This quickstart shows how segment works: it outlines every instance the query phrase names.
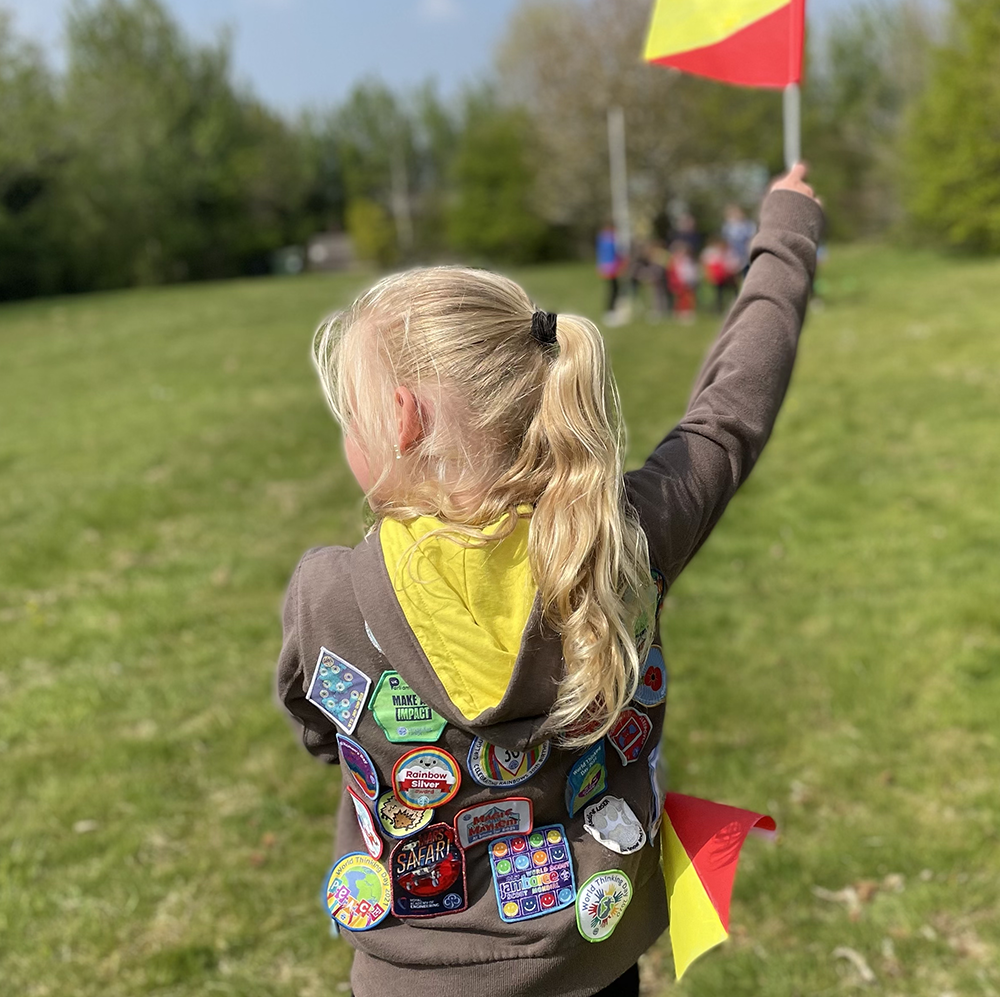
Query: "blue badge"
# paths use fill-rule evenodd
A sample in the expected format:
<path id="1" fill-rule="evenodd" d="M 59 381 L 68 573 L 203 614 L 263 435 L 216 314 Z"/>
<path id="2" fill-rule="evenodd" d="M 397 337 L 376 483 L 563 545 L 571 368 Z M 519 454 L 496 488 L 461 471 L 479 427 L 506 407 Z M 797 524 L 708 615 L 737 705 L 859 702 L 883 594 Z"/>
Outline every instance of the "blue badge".
<path id="1" fill-rule="evenodd" d="M 370 678 L 346 661 L 322 646 L 307 693 L 307 698 L 326 716 L 333 721 L 347 734 L 353 733 L 364 708 L 371 683 Z"/>
<path id="2" fill-rule="evenodd" d="M 589 801 L 604 792 L 607 786 L 607 777 L 604 740 L 592 745 L 573 765 L 568 772 L 565 794 L 566 807 L 570 817 L 574 817 Z"/>
<path id="3" fill-rule="evenodd" d="M 372 645 L 379 653 L 384 655 L 384 653 L 373 633 L 366 619 L 364 622 L 364 627 L 369 640 Z"/>
<path id="4" fill-rule="evenodd" d="M 576 896 L 575 880 L 569 846 L 562 824 L 537 828 L 528 835 L 514 835 L 495 840 L 489 847 L 491 869 L 500 918 L 505 922 L 510 923 L 531 919 L 572 906 Z"/>
<path id="5" fill-rule="evenodd" d="M 351 774 L 355 778 L 355 783 L 369 804 L 374 804 L 378 798 L 379 782 L 376 768 L 370 757 L 360 744 L 338 733 L 336 737 L 340 762 Z"/>
<path id="6" fill-rule="evenodd" d="M 655 847 L 655 839 L 660 829 L 664 808 L 663 792 L 660 784 L 659 773 L 660 746 L 658 742 L 648 756 L 649 774 L 653 803 L 651 818 L 648 830 L 648 841 L 650 845 Z"/>
<path id="7" fill-rule="evenodd" d="M 659 705 L 665 701 L 667 692 L 667 675 L 662 651 L 659 647 L 654 645 L 650 649 L 644 664 L 640 668 L 639 682 L 634 697 L 635 701 L 646 707 L 653 707 Z"/>

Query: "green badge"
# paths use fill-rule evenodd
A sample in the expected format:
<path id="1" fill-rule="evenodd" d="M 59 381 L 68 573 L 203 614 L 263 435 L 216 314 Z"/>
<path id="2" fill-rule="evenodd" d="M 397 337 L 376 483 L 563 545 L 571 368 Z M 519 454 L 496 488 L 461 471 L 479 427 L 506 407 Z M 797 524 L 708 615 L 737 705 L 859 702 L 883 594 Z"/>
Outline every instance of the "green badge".
<path id="1" fill-rule="evenodd" d="M 410 742 L 433 743 L 439 738 L 447 721 L 425 703 L 395 670 L 382 673 L 370 702 L 370 708 L 378 724 L 383 730 L 388 741 L 393 743 Z"/>

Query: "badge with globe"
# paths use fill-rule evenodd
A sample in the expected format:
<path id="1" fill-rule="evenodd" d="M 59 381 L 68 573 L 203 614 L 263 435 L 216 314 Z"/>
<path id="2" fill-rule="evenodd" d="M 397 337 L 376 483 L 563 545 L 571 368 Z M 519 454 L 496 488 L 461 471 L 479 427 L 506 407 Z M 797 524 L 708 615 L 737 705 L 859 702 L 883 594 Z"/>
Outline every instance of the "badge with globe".
<path id="1" fill-rule="evenodd" d="M 389 914 L 392 900 L 391 882 L 386 868 L 363 851 L 344 856 L 334 865 L 328 876 L 325 894 L 325 902 L 329 915 L 342 927 L 352 931 L 362 931 L 370 929 L 379 923 Z"/>

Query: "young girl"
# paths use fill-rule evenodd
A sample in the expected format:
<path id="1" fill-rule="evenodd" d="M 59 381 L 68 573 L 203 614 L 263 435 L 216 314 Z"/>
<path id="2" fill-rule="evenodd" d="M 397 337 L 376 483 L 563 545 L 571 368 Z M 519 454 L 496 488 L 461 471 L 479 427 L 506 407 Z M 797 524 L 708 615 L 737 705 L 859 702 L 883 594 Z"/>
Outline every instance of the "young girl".
<path id="1" fill-rule="evenodd" d="M 540 312 L 516 284 L 492 273 L 450 267 L 417 270 L 386 278 L 319 330 L 316 360 L 328 401 L 343 428 L 349 463 L 377 520 L 358 547 L 315 549 L 302 557 L 286 599 L 278 691 L 311 752 L 344 768 L 335 865 L 324 882 L 328 911 L 356 952 L 351 980 L 357 997 L 391 994 L 533 997 L 638 993 L 637 959 L 667 927 L 666 897 L 659 859 L 660 790 L 655 776 L 667 685 L 657 619 L 665 591 L 702 544 L 762 451 L 787 387 L 809 291 L 823 216 L 799 166 L 765 199 L 747 285 L 701 370 L 687 413 L 640 469 L 624 475 L 615 392 L 598 330 L 584 318 Z"/>

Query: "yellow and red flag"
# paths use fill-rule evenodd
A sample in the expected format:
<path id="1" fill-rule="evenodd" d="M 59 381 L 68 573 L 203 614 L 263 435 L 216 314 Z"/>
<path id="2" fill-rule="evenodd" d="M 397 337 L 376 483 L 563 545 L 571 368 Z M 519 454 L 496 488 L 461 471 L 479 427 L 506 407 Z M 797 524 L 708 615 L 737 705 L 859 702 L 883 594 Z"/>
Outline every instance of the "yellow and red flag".
<path id="1" fill-rule="evenodd" d="M 733 84 L 754 87 L 782 88 L 801 81 L 803 55 L 805 0 L 656 0 L 644 55 L 646 61 Z"/>
<path id="2" fill-rule="evenodd" d="M 670 932 L 676 975 L 678 980 L 695 959 L 727 938 L 731 894 L 741 848 L 751 829 L 774 833 L 776 826 L 772 818 L 754 812 L 676 793 L 666 793 L 661 833 L 661 847 L 670 916 Z"/>

